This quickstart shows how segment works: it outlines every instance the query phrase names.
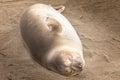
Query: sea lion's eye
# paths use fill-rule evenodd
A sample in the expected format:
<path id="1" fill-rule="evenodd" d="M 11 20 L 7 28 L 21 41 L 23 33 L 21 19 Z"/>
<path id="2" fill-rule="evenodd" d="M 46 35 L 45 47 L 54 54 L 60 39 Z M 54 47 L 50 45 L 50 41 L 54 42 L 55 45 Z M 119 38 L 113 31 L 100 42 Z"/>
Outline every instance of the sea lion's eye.
<path id="1" fill-rule="evenodd" d="M 73 70 L 71 70 L 71 75 L 73 72 Z"/>

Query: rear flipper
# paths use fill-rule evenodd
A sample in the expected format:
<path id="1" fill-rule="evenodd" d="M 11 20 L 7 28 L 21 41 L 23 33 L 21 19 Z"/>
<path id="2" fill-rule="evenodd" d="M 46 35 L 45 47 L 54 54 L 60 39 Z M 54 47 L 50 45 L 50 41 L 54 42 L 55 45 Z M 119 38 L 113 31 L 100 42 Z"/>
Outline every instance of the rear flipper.
<path id="1" fill-rule="evenodd" d="M 54 6 L 53 8 L 57 10 L 57 11 L 61 13 L 65 10 L 65 6 L 61 5 L 59 6 Z"/>
<path id="2" fill-rule="evenodd" d="M 65 6 L 61 5 L 57 6 L 52 6 L 54 9 L 61 13 L 65 10 Z M 51 6 L 51 5 L 50 4 L 50 6 Z"/>

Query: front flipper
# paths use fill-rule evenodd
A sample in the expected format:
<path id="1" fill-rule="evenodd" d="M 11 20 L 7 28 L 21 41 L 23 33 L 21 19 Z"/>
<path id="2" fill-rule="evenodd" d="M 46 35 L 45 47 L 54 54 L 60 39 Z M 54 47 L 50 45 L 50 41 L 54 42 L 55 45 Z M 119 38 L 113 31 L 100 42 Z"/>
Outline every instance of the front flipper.
<path id="1" fill-rule="evenodd" d="M 57 20 L 53 18 L 47 17 L 46 21 L 48 26 L 49 30 L 53 32 L 58 32 L 58 33 L 62 31 L 62 29 L 61 25 Z"/>

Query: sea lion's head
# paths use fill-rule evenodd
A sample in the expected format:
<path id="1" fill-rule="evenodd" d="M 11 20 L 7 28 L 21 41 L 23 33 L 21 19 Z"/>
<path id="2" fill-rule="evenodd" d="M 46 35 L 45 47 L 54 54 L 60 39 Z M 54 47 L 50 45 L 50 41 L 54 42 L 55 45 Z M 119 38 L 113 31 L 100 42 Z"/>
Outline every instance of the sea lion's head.
<path id="1" fill-rule="evenodd" d="M 83 69 L 85 62 L 83 58 L 83 57 L 82 53 L 80 53 L 72 49 L 73 50 L 68 49 L 65 49 L 61 50 L 56 51 L 58 50 L 56 50 L 53 52 L 54 53 L 48 56 L 49 60 L 48 58 L 49 62 L 48 60 L 48 66 L 47 64 L 48 69 L 49 69 L 63 75 L 67 76 L 71 76 L 78 75 Z"/>

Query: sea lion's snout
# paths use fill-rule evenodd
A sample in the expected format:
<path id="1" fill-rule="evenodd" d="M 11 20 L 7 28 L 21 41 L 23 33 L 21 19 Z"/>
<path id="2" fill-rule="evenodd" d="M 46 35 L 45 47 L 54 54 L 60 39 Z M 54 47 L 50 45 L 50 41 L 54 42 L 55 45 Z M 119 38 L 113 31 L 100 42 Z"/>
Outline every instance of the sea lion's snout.
<path id="1" fill-rule="evenodd" d="M 83 69 L 82 63 L 80 62 L 76 62 L 74 63 L 75 62 L 71 63 L 71 68 L 74 70 L 78 71 L 82 71 Z"/>
<path id="2" fill-rule="evenodd" d="M 67 75 L 71 75 L 72 76 L 77 75 L 82 71 L 84 66 L 82 61 L 80 60 L 82 59 L 74 58 L 76 59 L 72 58 L 73 59 L 69 59 L 69 63 L 70 64 L 66 66 L 70 68 L 69 69 L 67 72 L 68 72 Z M 68 61 L 68 60 L 66 61 L 67 63 Z"/>
<path id="3" fill-rule="evenodd" d="M 54 56 L 54 60 L 52 60 L 52 65 L 55 65 L 51 67 L 53 67 L 52 70 L 55 69 L 53 70 L 63 75 L 68 76 L 72 76 L 77 75 L 82 71 L 84 66 L 84 62 L 81 57 L 81 56 L 74 52 L 66 51 L 65 51 L 58 52 L 58 55 Z"/>

